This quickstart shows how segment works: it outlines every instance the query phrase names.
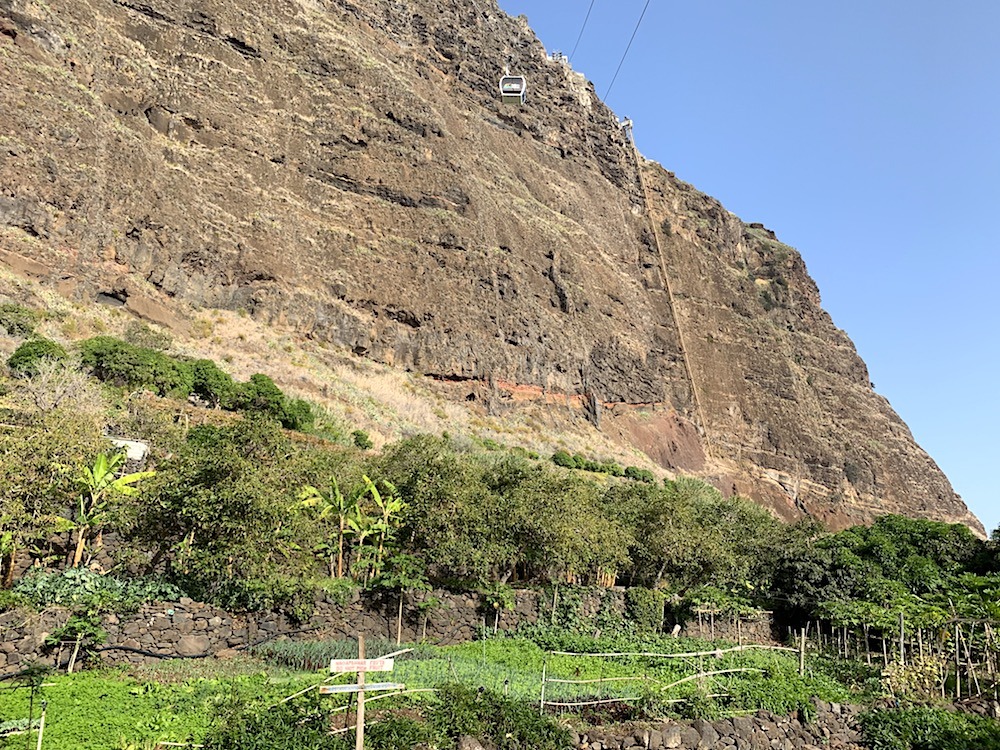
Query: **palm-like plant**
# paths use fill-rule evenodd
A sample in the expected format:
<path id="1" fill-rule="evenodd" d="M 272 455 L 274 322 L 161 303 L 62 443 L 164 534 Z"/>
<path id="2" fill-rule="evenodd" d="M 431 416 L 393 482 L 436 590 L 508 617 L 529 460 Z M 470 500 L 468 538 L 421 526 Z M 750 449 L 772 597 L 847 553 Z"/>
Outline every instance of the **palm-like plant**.
<path id="1" fill-rule="evenodd" d="M 384 559 L 386 542 L 391 539 L 395 529 L 401 524 L 401 516 L 408 506 L 401 498 L 396 497 L 396 488 L 390 483 L 385 483 L 388 493 L 384 498 L 376 484 L 366 475 L 362 477 L 365 486 L 364 492 L 370 494 L 379 512 L 379 517 L 375 520 L 373 531 L 379 535 L 374 564 L 374 569 L 375 576 L 379 574 Z"/>
<path id="2" fill-rule="evenodd" d="M 344 550 L 345 536 L 349 533 L 348 522 L 357 509 L 358 501 L 356 497 L 344 497 L 335 478 L 331 477 L 329 491 L 325 493 L 313 486 L 305 486 L 300 494 L 300 504 L 304 507 L 316 509 L 318 520 L 324 520 L 335 515 L 337 519 L 336 563 L 334 567 L 334 556 L 332 550 L 332 545 L 327 545 L 330 549 L 329 573 L 332 578 L 336 570 L 336 578 L 342 578 L 344 574 Z"/>
<path id="3" fill-rule="evenodd" d="M 154 475 L 155 471 L 144 471 L 118 475 L 119 470 L 127 460 L 124 453 L 99 453 L 92 466 L 83 467 L 77 479 L 77 485 L 80 492 L 78 500 L 78 511 L 75 523 L 77 534 L 77 540 L 72 567 L 78 567 L 82 559 L 91 532 L 96 529 L 98 536 L 98 546 L 100 546 L 100 536 L 107 520 L 112 501 L 117 497 L 138 495 L 139 491 L 137 484 L 142 480 Z"/>

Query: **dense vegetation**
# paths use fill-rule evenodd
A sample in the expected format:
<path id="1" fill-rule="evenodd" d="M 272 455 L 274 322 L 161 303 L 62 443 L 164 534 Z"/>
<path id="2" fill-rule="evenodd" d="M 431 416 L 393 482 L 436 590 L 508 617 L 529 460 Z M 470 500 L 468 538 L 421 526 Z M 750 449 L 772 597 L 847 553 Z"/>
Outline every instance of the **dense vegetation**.
<path id="1" fill-rule="evenodd" d="M 925 702 L 950 684 L 942 656 L 960 649 L 995 660 L 998 648 L 989 628 L 1000 619 L 1000 556 L 997 543 L 979 540 L 965 527 L 886 515 L 872 525 L 830 534 L 809 522 L 785 526 L 749 500 L 725 497 L 704 482 L 684 477 L 660 482 L 650 471 L 559 450 L 549 461 L 519 448 L 446 436 L 412 435 L 376 452 L 363 430 L 316 428 L 317 408 L 285 394 L 263 373 L 238 383 L 213 361 L 168 355 L 153 331 L 136 329 L 128 340 L 99 336 L 70 347 L 34 335 L 39 316 L 16 306 L 1 306 L 0 326 L 23 340 L 8 361 L 0 449 L 0 607 L 65 605 L 75 613 L 66 626 L 79 641 L 101 638 L 95 615 L 135 607 L 144 600 L 188 595 L 235 610 L 282 609 L 295 619 L 309 616 L 318 589 L 340 595 L 354 587 L 368 588 L 402 610 L 411 594 L 434 585 L 478 591 L 495 610 L 512 606 L 512 586 L 560 587 L 563 602 L 546 625 L 524 630 L 488 659 L 503 681 L 487 686 L 525 700 L 536 688 L 513 674 L 512 658 L 536 671 L 543 650 L 671 649 L 659 633 L 700 606 L 720 613 L 772 609 L 787 627 L 817 626 L 840 637 L 838 652 L 862 645 L 867 658 L 873 638 L 893 638 L 902 620 L 921 637 L 919 660 L 887 667 L 883 687 L 894 696 Z M 544 747 L 561 740 L 549 723 L 529 721 L 521 706 L 493 695 L 471 697 L 457 687 L 444 689 L 447 700 L 422 704 L 419 722 L 399 716 L 386 723 L 384 747 L 452 741 L 459 727 L 478 726 L 485 716 L 502 716 L 510 730 L 493 742 Z M 941 748 L 993 741 L 978 723 L 908 709 L 871 718 L 867 728 L 875 748 Z M 844 700 L 830 674 L 804 680 L 780 659 L 766 666 L 769 677 L 731 683 L 733 708 L 804 709 L 817 690 Z M 204 737 L 208 747 L 248 747 L 283 722 L 306 730 L 318 719 L 308 703 L 296 703 L 252 718 L 231 704 Z M 623 641 L 594 640 L 568 607 L 576 587 L 626 585 L 626 619 L 595 623 L 598 630 L 619 633 Z M 130 466 L 105 436 L 108 432 L 147 442 L 152 449 L 143 466 Z M 451 681 L 460 671 L 457 655 L 430 680 L 434 654 L 412 680 L 429 686 Z M 225 703 L 212 688 L 196 685 L 200 734 L 217 707 Z M 906 746 L 878 732 L 895 725 Z M 145 394 L 201 402 L 197 409 Z M 341 747 L 326 736 L 321 740 L 302 747 Z"/>
<path id="2" fill-rule="evenodd" d="M 748 500 L 724 497 L 710 485 L 685 477 L 659 482 L 647 471 L 559 451 L 546 462 L 523 450 L 442 436 L 414 435 L 371 454 L 371 441 L 362 430 L 340 429 L 341 441 L 301 440 L 282 426 L 309 430 L 317 411 L 307 403 L 287 396 L 263 373 L 238 383 L 211 360 L 191 360 L 161 351 L 168 340 L 145 327 L 134 327 L 124 340 L 103 335 L 85 340 L 72 351 L 33 333 L 38 314 L 8 305 L 0 310 L 0 324 L 25 339 L 10 358 L 9 426 L 1 435 L 0 575 L 6 588 L 14 585 L 14 560 L 27 557 L 44 567 L 78 567 L 96 560 L 132 574 L 156 574 L 193 596 L 239 610 L 281 606 L 299 617 L 307 613 L 315 589 L 359 585 L 403 593 L 435 583 L 501 592 L 507 584 L 627 585 L 637 618 L 651 628 L 684 614 L 685 606 L 706 605 L 732 611 L 756 607 L 773 609 L 792 626 L 813 620 L 888 630 L 902 611 L 910 622 L 936 627 L 954 617 L 996 618 L 999 582 L 996 546 L 977 540 L 967 528 L 889 516 L 871 526 L 828 535 L 812 524 L 784 525 Z M 196 397 L 207 407 L 244 412 L 244 419 L 215 420 L 193 427 L 138 393 L 145 390 L 165 396 Z M 120 460 L 102 436 L 108 429 L 151 443 L 149 470 L 118 477 Z"/>

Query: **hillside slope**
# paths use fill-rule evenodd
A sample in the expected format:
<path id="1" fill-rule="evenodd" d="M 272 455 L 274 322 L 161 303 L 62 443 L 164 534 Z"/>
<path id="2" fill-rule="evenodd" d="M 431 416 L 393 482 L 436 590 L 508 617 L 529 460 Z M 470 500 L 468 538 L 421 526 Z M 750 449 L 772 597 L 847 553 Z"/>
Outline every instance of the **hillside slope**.
<path id="1" fill-rule="evenodd" d="M 874 393 L 852 343 L 828 318 L 798 253 L 640 157 L 586 80 L 546 54 L 523 20 L 509 18 L 490 0 L 168 0 L 0 0 L 0 262 L 73 298 L 124 306 L 136 315 L 184 332 L 200 308 L 242 311 L 260 323 L 438 380 L 454 401 L 494 414 L 533 408 L 564 408 L 625 449 L 637 446 L 664 469 L 708 477 L 726 491 L 751 495 L 788 519 L 807 513 L 838 527 L 890 511 L 980 526 L 883 398 Z M 496 82 L 505 65 L 529 77 L 529 99 L 523 108 L 499 104 Z"/>

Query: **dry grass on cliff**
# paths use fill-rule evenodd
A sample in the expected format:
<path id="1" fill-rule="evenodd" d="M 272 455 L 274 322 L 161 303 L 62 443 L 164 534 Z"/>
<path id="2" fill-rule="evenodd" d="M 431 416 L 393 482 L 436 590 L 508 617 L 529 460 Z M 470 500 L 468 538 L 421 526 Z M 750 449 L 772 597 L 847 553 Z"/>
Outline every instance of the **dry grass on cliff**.
<path id="1" fill-rule="evenodd" d="M 377 450 L 388 442 L 419 433 L 452 435 L 524 448 L 544 456 L 560 449 L 655 469 L 649 459 L 592 427 L 572 406 L 540 402 L 512 403 L 499 393 L 492 405 L 466 401 L 464 391 L 425 377 L 383 365 L 264 324 L 237 312 L 215 309 L 190 310 L 188 330 L 181 332 L 142 322 L 124 308 L 68 300 L 48 288 L 0 270 L 0 297 L 45 312 L 37 333 L 68 345 L 96 335 L 126 337 L 147 326 L 151 336 L 167 340 L 169 353 L 213 360 L 238 380 L 247 380 L 254 372 L 268 374 L 285 392 L 316 404 L 323 413 L 322 421 L 344 436 L 357 427 L 369 433 Z M 0 355 L 6 359 L 20 341 L 0 334 Z"/>

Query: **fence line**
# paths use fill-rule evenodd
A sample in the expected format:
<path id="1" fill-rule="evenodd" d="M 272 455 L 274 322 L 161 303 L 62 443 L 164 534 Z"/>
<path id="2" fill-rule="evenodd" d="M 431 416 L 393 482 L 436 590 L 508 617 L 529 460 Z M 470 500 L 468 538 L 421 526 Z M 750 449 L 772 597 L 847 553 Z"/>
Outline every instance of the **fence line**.
<path id="1" fill-rule="evenodd" d="M 631 652 L 605 653 L 574 652 L 556 651 L 548 652 L 552 655 L 573 656 L 588 656 L 608 658 L 621 657 L 681 658 L 686 658 L 704 656 L 720 656 L 724 654 L 752 650 L 768 650 L 794 652 L 798 653 L 799 649 L 789 647 L 754 644 L 745 645 L 707 651 L 678 653 Z"/>
<path id="2" fill-rule="evenodd" d="M 628 681 L 640 681 L 649 679 L 645 677 L 633 676 L 635 677 L 612 677 L 584 680 L 573 680 L 552 678 L 548 678 L 547 682 L 552 683 L 575 684 L 590 684 L 607 682 Z"/>
<path id="3" fill-rule="evenodd" d="M 646 676 L 601 677 L 597 679 L 564 679 L 548 677 L 548 656 L 559 656 L 611 658 L 626 657 L 641 657 L 661 659 L 704 657 L 720 657 L 725 654 L 757 650 L 765 650 L 798 653 L 800 657 L 800 675 L 804 668 L 804 633 L 799 648 L 777 646 L 749 645 L 715 649 L 708 651 L 678 653 L 624 652 L 590 653 L 580 652 L 550 651 L 543 662 L 539 698 L 539 709 L 542 713 L 546 706 L 557 707 L 582 707 L 640 700 L 636 697 L 598 698 L 591 700 L 546 700 L 546 686 L 551 684 L 588 685 L 616 682 L 632 682 L 641 681 L 658 685 L 661 693 L 679 685 L 696 680 L 728 674 L 743 673 L 767 674 L 767 670 L 755 667 L 738 667 L 720 670 L 702 671 L 668 684 L 663 684 Z M 662 702 L 669 703 L 682 703 L 687 699 L 675 699 Z M 713 697 L 727 695 L 720 692 Z"/>

